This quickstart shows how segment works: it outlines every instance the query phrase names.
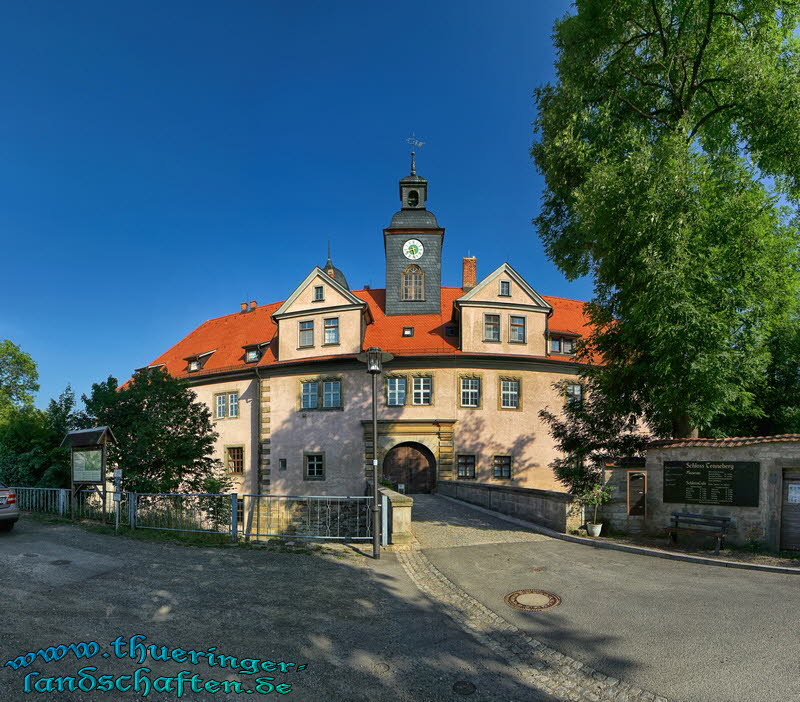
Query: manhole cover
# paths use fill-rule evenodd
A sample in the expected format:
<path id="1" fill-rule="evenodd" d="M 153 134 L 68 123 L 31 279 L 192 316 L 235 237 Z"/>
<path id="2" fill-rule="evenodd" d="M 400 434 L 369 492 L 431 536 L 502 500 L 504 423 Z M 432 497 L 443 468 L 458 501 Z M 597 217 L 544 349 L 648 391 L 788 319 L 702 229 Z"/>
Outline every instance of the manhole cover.
<path id="1" fill-rule="evenodd" d="M 469 695 L 473 694 L 476 690 L 476 686 L 472 683 L 468 681 L 458 681 L 452 686 L 453 691 L 458 694 L 465 695 Z"/>
<path id="2" fill-rule="evenodd" d="M 66 565 L 71 563 L 71 561 L 69 560 L 54 560 L 49 562 L 51 563 L 49 564 L 56 565 Z"/>
<path id="3" fill-rule="evenodd" d="M 542 590 L 532 589 L 526 589 L 513 592 L 507 595 L 504 599 L 506 603 L 511 607 L 525 611 L 539 611 L 560 605 L 561 599 L 556 595 Z"/>

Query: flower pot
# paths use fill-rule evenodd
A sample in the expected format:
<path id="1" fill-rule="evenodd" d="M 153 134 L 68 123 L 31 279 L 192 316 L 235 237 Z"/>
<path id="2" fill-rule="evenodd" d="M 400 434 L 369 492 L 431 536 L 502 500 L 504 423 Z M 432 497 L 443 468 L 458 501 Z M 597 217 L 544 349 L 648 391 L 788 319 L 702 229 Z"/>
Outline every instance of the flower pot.
<path id="1" fill-rule="evenodd" d="M 587 525 L 587 531 L 589 536 L 596 537 L 600 536 L 601 531 L 602 527 L 602 523 L 591 523 L 587 522 L 586 527 Z"/>

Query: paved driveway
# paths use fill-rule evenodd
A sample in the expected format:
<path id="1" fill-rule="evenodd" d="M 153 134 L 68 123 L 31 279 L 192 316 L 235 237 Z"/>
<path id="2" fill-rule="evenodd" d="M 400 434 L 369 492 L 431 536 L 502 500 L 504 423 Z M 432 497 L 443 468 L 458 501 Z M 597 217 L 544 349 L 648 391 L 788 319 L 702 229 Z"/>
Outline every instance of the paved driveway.
<path id="1" fill-rule="evenodd" d="M 588 547 L 545 537 L 445 498 L 417 494 L 414 505 L 414 529 L 426 556 L 444 575 L 484 605 L 531 636 L 593 668 L 673 699 L 711 702 L 800 700 L 800 576 L 764 573 L 678 562 Z M 562 597 L 561 606 L 534 614 L 508 608 L 502 598 L 509 592 L 529 588 L 544 589 Z"/>
<path id="2" fill-rule="evenodd" d="M 151 680 L 187 670 L 207 680 L 244 682 L 244 688 L 254 688 L 256 676 L 275 676 L 274 684 L 292 684 L 291 700 L 460 700 L 453 683 L 466 680 L 478 686 L 470 700 L 542 700 L 534 690 L 506 677 L 507 663 L 470 637 L 416 589 L 392 554 L 377 563 L 357 555 L 304 555 L 243 548 L 199 548 L 148 542 L 91 533 L 69 524 L 45 524 L 23 518 L 11 534 L 0 536 L 0 590 L 3 594 L 0 622 L 0 701 L 29 700 L 38 695 L 23 693 L 25 675 L 39 672 L 28 679 L 72 675 L 87 664 L 99 668 L 93 675 L 132 675 L 137 668 L 149 667 Z M 4 663 L 22 654 L 61 644 L 97 641 L 101 648 L 91 660 L 77 659 L 71 652 L 58 662 L 37 660 L 16 670 Z M 139 634 L 148 638 L 137 642 L 177 649 L 197 651 L 196 663 L 130 659 L 129 637 Z M 208 652 L 297 665 L 247 676 L 239 669 L 212 664 Z M 52 694 L 57 700 L 141 699 L 135 691 L 98 693 L 78 690 Z M 185 693 L 183 700 L 220 700 L 224 693 Z M 175 700 L 175 682 L 171 693 L 150 692 L 148 700 Z M 121 659 L 109 643 L 122 636 Z M 269 699 L 282 698 L 274 691 Z M 123 688 L 133 681 L 121 680 Z"/>

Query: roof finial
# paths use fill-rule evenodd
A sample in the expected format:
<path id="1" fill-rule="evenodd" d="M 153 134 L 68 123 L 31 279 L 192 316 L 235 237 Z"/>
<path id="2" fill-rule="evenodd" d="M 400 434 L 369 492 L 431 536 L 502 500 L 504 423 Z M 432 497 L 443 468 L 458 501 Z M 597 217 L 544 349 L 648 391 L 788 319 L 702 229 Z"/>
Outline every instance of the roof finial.
<path id="1" fill-rule="evenodd" d="M 331 260 L 331 255 L 330 240 L 328 240 L 327 245 L 327 258 L 330 263 Z"/>
<path id="2" fill-rule="evenodd" d="M 415 134 L 413 131 L 410 136 L 404 140 L 412 147 L 411 154 L 411 175 L 416 175 L 415 164 L 415 153 L 414 149 L 423 146 L 425 143 L 417 139 Z"/>

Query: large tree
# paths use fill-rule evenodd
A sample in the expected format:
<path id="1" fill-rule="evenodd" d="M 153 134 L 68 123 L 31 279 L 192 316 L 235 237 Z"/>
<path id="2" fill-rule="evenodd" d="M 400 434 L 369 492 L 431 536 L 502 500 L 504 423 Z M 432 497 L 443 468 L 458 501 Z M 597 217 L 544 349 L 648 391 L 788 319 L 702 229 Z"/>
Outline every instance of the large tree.
<path id="1" fill-rule="evenodd" d="M 33 394 L 39 390 L 37 368 L 32 358 L 18 346 L 9 340 L 0 340 L 0 415 L 12 407 L 33 406 Z"/>
<path id="2" fill-rule="evenodd" d="M 57 399 L 52 399 L 46 409 L 42 410 L 29 406 L 12 406 L 0 415 L 0 482 L 16 486 L 70 487 L 69 461 L 69 449 L 60 447 L 65 435 L 69 431 L 82 425 L 82 414 L 75 411 L 75 394 L 68 385 Z"/>
<path id="3" fill-rule="evenodd" d="M 210 409 L 199 400 L 184 380 L 174 378 L 159 368 L 139 370 L 130 381 L 120 388 L 114 377 L 93 385 L 89 396 L 84 395 L 83 400 L 93 424 L 110 426 L 119 444 L 109 449 L 110 458 L 123 470 L 123 486 L 125 490 L 150 493 L 201 492 L 216 492 L 226 488 L 221 463 L 212 457 L 216 433 L 213 428 Z"/>
<path id="4" fill-rule="evenodd" d="M 595 390 L 606 396 L 606 408 L 643 417 L 657 434 L 683 436 L 709 430 L 721 415 L 759 413 L 754 393 L 771 359 L 770 341 L 795 306 L 798 236 L 789 219 L 800 197 L 800 43 L 796 34 L 800 10 L 797 0 L 577 0 L 576 13 L 556 23 L 554 37 L 557 50 L 557 83 L 537 89 L 537 138 L 531 154 L 546 183 L 541 211 L 535 222 L 549 256 L 569 279 L 591 275 L 596 292 L 587 312 L 596 329 L 580 350 L 583 361 L 603 359 L 603 366 L 587 369 Z"/>

